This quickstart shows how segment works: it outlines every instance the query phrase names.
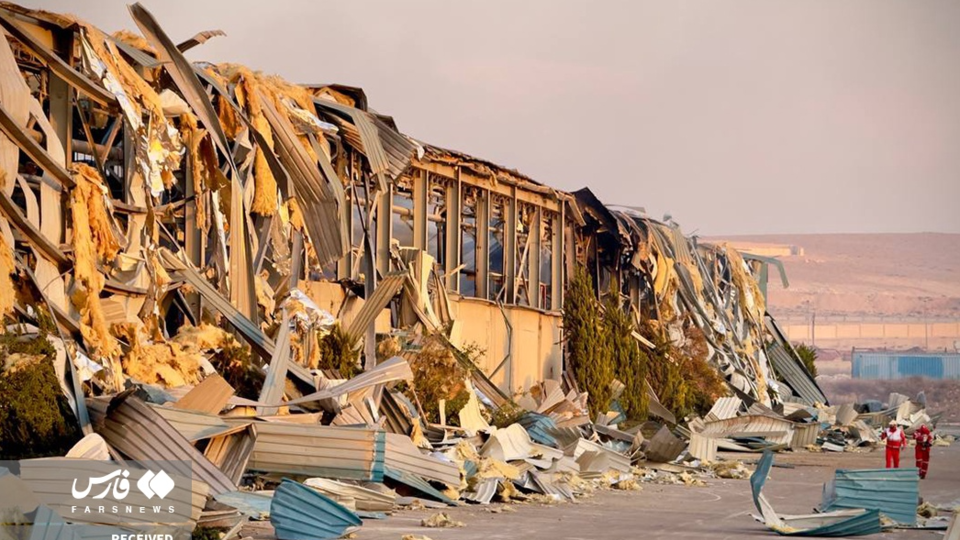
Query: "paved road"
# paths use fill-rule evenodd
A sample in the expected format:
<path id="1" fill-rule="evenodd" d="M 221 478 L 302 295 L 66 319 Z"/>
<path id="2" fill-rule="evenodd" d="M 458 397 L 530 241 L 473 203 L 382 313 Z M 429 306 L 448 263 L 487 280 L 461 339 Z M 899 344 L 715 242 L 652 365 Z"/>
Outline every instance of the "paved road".
<path id="1" fill-rule="evenodd" d="M 403 534 L 425 535 L 434 540 L 499 539 L 593 540 L 598 539 L 697 539 L 778 538 L 775 534 L 749 516 L 755 513 L 747 480 L 708 480 L 708 487 L 666 486 L 645 484 L 641 492 L 605 491 L 579 502 L 547 506 L 520 504 L 513 505 L 517 512 L 493 514 L 478 505 L 449 509 L 452 519 L 465 522 L 466 527 L 458 529 L 432 529 L 419 527 L 420 520 L 436 511 L 401 511 L 386 520 L 366 522 L 357 535 L 357 540 L 399 540 Z M 822 484 L 831 477 L 835 468 L 870 468 L 882 466 L 883 454 L 879 451 L 871 453 L 820 454 L 802 453 L 778 455 L 777 462 L 795 464 L 793 469 L 774 467 L 764 491 L 777 512 L 787 514 L 806 514 L 820 502 Z M 921 496 L 935 505 L 960 499 L 960 442 L 951 447 L 933 449 L 930 476 L 921 483 Z M 943 532 L 918 531 L 892 531 L 869 539 L 940 540 Z M 739 458 L 749 460 L 757 456 L 738 454 Z"/>

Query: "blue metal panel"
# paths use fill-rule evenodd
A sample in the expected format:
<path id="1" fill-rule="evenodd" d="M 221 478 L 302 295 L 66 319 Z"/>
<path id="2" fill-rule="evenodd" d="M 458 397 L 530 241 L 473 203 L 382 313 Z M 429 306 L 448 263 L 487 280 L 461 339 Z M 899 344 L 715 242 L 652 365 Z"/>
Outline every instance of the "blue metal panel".
<path id="1" fill-rule="evenodd" d="M 281 540 L 324 540 L 341 537 L 350 527 L 360 526 L 363 522 L 356 514 L 340 504 L 315 490 L 285 478 L 275 492 L 270 508 L 270 522 L 274 526 L 277 538 Z"/>
<path id="2" fill-rule="evenodd" d="M 913 353 L 854 351 L 851 374 L 853 378 L 872 379 L 896 379 L 914 377 L 925 377 L 937 379 L 960 379 L 960 354 L 948 353 Z"/>
<path id="3" fill-rule="evenodd" d="M 907 355 L 897 357 L 897 372 L 900 378 L 919 376 L 934 378 L 938 379 L 943 377 L 943 359 L 938 357 Z"/>
<path id="4" fill-rule="evenodd" d="M 808 529 L 774 529 L 778 534 L 788 536 L 819 537 L 842 537 L 868 535 L 881 532 L 880 514 L 878 510 L 868 510 L 861 514 L 842 519 L 832 523 Z M 774 454 L 770 451 L 765 451 L 759 461 L 754 473 L 750 477 L 753 499 L 758 511 L 763 512 L 760 501 L 761 492 L 774 461 Z"/>
<path id="5" fill-rule="evenodd" d="M 375 450 L 373 467 L 372 471 L 371 480 L 378 483 L 383 482 L 385 468 L 386 442 L 386 433 L 384 430 L 380 430 L 376 433 L 375 440 Z"/>
<path id="6" fill-rule="evenodd" d="M 554 420 L 547 416 L 533 412 L 529 412 L 521 417 L 518 421 L 527 431 L 531 437 L 535 442 L 556 448 L 558 447 L 557 440 L 548 431 L 556 428 L 556 424 Z"/>
<path id="7" fill-rule="evenodd" d="M 919 503 L 919 477 L 917 468 L 902 468 L 900 469 L 870 469 L 860 470 L 840 469 L 836 471 L 834 480 L 825 487 L 821 511 L 828 511 L 856 508 L 876 509 L 891 519 L 901 524 L 912 525 L 916 524 L 916 510 Z"/>

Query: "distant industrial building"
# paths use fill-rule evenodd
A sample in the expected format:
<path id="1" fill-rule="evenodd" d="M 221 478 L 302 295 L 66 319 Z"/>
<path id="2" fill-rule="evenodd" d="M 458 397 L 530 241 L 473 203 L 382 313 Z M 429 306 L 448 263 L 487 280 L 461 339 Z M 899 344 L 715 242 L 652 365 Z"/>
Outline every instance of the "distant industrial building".
<path id="1" fill-rule="evenodd" d="M 861 350 L 854 349 L 852 356 L 852 377 L 862 379 L 899 379 L 913 377 L 925 377 L 935 379 L 960 379 L 960 352 L 927 353 Z"/>
<path id="2" fill-rule="evenodd" d="M 779 257 L 804 256 L 805 252 L 803 247 L 798 245 L 769 243 L 738 241 L 730 241 L 726 243 L 739 251 L 759 256 L 768 257 Z"/>

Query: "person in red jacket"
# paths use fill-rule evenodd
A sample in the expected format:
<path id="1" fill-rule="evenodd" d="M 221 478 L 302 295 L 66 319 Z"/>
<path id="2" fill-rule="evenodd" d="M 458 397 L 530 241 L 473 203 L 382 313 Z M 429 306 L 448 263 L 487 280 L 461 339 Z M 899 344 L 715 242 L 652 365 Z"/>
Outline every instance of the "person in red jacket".
<path id="1" fill-rule="evenodd" d="M 916 465 L 919 470 L 919 478 L 924 479 L 927 473 L 930 457 L 931 448 L 933 444 L 933 437 L 929 429 L 926 425 L 922 425 L 914 432 L 914 438 L 916 442 L 915 451 L 916 461 Z"/>
<path id="2" fill-rule="evenodd" d="M 899 468 L 900 454 L 901 449 L 906 446 L 906 437 L 903 431 L 897 424 L 895 420 L 891 420 L 889 424 L 888 428 L 882 432 L 881 439 L 886 440 L 886 468 Z"/>

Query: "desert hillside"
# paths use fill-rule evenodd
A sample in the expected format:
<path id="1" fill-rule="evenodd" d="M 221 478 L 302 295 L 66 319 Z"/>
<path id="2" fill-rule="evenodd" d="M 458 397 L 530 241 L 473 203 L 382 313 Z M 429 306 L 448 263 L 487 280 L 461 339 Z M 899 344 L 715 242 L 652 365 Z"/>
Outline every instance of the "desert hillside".
<path id="1" fill-rule="evenodd" d="M 789 289 L 783 289 L 775 275 L 771 274 L 769 298 L 771 312 L 780 318 L 793 319 L 805 317 L 815 310 L 818 317 L 845 316 L 855 318 L 883 317 L 908 319 L 953 320 L 960 318 L 960 234 L 919 233 L 915 234 L 842 234 L 738 236 L 704 239 L 708 241 L 729 241 L 741 247 L 745 244 L 795 246 L 794 254 L 777 257 L 784 263 L 790 283 Z"/>

